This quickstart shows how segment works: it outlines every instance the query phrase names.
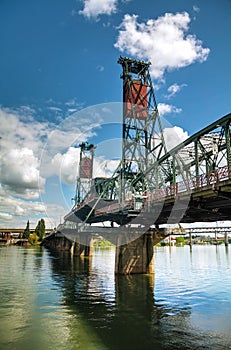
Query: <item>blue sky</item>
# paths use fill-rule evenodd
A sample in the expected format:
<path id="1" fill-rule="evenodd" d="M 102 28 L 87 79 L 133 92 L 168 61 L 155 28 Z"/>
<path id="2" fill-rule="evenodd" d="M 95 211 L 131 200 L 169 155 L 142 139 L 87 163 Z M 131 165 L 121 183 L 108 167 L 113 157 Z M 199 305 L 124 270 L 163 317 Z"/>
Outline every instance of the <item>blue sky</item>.
<path id="1" fill-rule="evenodd" d="M 0 215 L 0 226 L 25 226 L 27 219 L 31 219 L 32 227 L 41 216 L 46 219 L 47 225 L 55 226 L 71 207 L 78 160 L 78 149 L 74 146 L 83 141 L 90 141 L 97 144 L 96 164 L 99 176 L 111 170 L 120 155 L 120 151 L 109 154 L 108 149 L 119 149 L 121 134 L 119 108 L 118 103 L 122 101 L 122 82 L 120 78 L 121 68 L 116 62 L 121 55 L 152 61 L 151 72 L 160 113 L 176 130 L 180 141 L 226 114 L 230 112 L 230 71 L 231 53 L 230 44 L 231 22 L 231 0 L 174 0 L 151 1 L 125 0 L 89 0 L 83 1 L 67 0 L 45 1 L 24 0 L 20 1 L 0 1 L 0 40 L 1 44 L 0 67 L 1 72 L 0 87 L 1 156 L 0 191 L 1 200 Z"/>

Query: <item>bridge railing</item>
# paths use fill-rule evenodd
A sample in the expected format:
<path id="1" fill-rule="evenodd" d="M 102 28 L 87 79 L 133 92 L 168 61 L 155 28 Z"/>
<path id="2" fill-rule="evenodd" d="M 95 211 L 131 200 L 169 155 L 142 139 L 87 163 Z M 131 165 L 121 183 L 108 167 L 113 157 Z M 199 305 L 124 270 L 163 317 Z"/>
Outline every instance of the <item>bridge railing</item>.
<path id="1" fill-rule="evenodd" d="M 195 176 L 165 187 L 166 188 L 160 188 L 150 195 L 149 196 L 149 200 L 154 200 L 172 197 L 176 197 L 180 193 L 190 193 L 194 190 L 206 187 L 207 186 L 216 185 L 223 181 L 227 180 L 231 178 L 231 173 L 228 168 L 228 166 L 223 166 L 214 170 L 207 174 L 200 174 L 199 176 Z"/>
<path id="2" fill-rule="evenodd" d="M 155 191 L 151 193 L 147 194 L 147 200 L 151 202 L 158 200 L 162 200 L 168 198 L 176 198 L 180 194 L 189 194 L 193 191 L 198 190 L 202 188 L 206 188 L 208 186 L 213 186 L 215 190 L 217 184 L 223 181 L 227 180 L 231 178 L 231 173 L 228 168 L 228 166 L 224 166 L 216 169 L 207 174 L 201 174 L 198 176 L 191 177 L 184 180 L 168 186 L 160 188 Z M 102 208 L 95 209 L 95 215 L 100 215 L 106 212 L 115 211 L 122 207 L 132 207 L 132 201 L 126 201 L 123 203 L 115 203 L 107 205 Z M 77 206 L 73 207 L 72 211 L 75 211 L 86 205 L 91 201 L 97 200 L 97 195 L 93 194 L 80 204 Z"/>

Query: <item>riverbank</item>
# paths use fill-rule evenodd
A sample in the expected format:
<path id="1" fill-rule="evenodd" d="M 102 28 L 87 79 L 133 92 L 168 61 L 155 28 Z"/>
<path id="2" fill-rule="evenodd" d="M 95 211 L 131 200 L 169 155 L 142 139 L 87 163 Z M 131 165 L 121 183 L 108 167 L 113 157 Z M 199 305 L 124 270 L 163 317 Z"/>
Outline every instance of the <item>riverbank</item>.
<path id="1" fill-rule="evenodd" d="M 15 238 L 0 238 L 0 245 L 13 245 L 27 247 L 27 246 L 31 246 L 31 245 L 28 240 L 29 239 Z"/>

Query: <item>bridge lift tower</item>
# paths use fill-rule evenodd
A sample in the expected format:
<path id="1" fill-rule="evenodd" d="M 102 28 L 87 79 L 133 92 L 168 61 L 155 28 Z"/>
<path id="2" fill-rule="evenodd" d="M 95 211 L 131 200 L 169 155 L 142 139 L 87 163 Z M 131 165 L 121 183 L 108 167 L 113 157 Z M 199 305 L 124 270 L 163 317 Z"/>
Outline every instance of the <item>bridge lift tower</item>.
<path id="1" fill-rule="evenodd" d="M 161 175 L 155 167 L 150 172 L 146 172 L 159 158 L 167 152 L 160 118 L 154 93 L 154 90 L 149 71 L 150 64 L 142 60 L 137 60 L 125 57 L 120 57 L 118 63 L 122 65 L 123 93 L 123 138 L 121 172 L 121 201 L 125 200 L 131 194 L 135 197 L 144 196 L 145 193 L 150 192 L 156 188 L 163 179 L 160 178 Z M 165 170 L 169 177 L 172 172 L 168 163 Z"/>
<path id="2" fill-rule="evenodd" d="M 79 253 L 78 242 L 86 246 L 86 242 L 91 239 L 92 233 L 96 232 L 96 224 L 92 227 L 89 225 L 106 222 L 111 222 L 111 228 L 99 226 L 99 233 L 116 244 L 115 272 L 124 274 L 131 273 L 151 273 L 153 269 L 153 245 L 162 240 L 166 235 L 161 229 L 152 227 L 155 223 L 154 213 L 158 218 L 162 205 L 152 207 L 152 199 L 143 200 L 149 195 L 169 184 L 174 183 L 174 171 L 173 162 L 164 156 L 168 153 L 165 144 L 161 120 L 158 110 L 149 70 L 150 63 L 140 60 L 120 56 L 118 63 L 122 65 L 123 95 L 123 122 L 122 159 L 111 178 L 92 178 L 94 145 L 81 144 L 79 175 L 77 183 L 77 188 L 74 207 L 65 217 L 64 229 L 65 235 L 74 241 Z M 69 227 L 69 223 L 77 223 L 76 227 Z"/>
<path id="3" fill-rule="evenodd" d="M 74 198 L 73 198 L 75 206 L 80 204 L 84 199 L 89 191 L 92 185 L 93 170 L 94 150 L 95 148 L 93 144 L 89 144 L 86 142 L 84 142 L 79 145 L 80 149 L 80 154 L 79 167 L 77 179 L 76 184 L 76 193 Z"/>
<path id="4" fill-rule="evenodd" d="M 137 60 L 125 57 L 120 57 L 118 62 L 122 67 L 123 91 L 122 158 L 120 163 L 111 178 L 92 178 L 94 146 L 83 142 L 80 146 L 81 148 L 79 170 L 79 176 L 77 180 L 77 187 L 74 207 L 71 213 L 66 216 L 66 219 L 72 221 L 79 220 L 85 224 L 107 221 L 115 222 L 120 225 L 125 225 L 135 218 L 134 210 L 141 210 L 144 198 L 149 194 L 162 187 L 168 182 L 171 183 L 174 179 L 172 167 L 168 159 L 159 166 L 158 161 L 167 151 L 164 139 L 161 119 L 159 115 L 152 82 L 149 71 L 150 63 L 142 60 Z M 108 212 L 108 205 L 111 209 L 110 204 L 113 204 L 113 212 Z M 130 216 L 128 209 L 132 211 Z M 144 219 L 140 216 L 141 222 Z M 81 203 L 84 204 L 80 209 Z"/>

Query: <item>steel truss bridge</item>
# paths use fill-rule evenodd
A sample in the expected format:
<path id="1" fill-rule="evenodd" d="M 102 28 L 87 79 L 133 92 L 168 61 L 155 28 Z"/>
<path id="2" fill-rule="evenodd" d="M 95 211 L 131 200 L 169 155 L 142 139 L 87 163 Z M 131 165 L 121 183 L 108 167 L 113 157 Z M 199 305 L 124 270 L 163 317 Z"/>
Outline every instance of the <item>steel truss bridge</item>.
<path id="1" fill-rule="evenodd" d="M 91 255 L 92 238 L 98 234 L 116 244 L 115 272 L 120 274 L 139 273 L 153 273 L 153 246 L 171 234 L 182 234 L 181 228 L 166 229 L 159 225 L 168 224 L 192 223 L 200 221 L 209 222 L 231 220 L 231 160 L 230 135 L 231 114 L 226 115 L 204 128 L 173 148 L 168 149 L 165 139 L 166 126 L 159 114 L 149 70 L 150 63 L 120 56 L 118 62 L 122 67 L 121 77 L 123 81 L 122 159 L 111 177 L 92 178 L 95 145 L 85 142 L 80 145 L 80 154 L 79 173 L 76 186 L 75 203 L 72 209 L 64 218 L 64 223 L 58 226 L 57 230 L 45 239 L 44 245 L 53 249 L 69 249 L 76 255 Z"/>
<path id="2" fill-rule="evenodd" d="M 118 62 L 122 65 L 123 93 L 123 133 L 122 160 L 111 178 L 92 178 L 92 173 L 94 150 L 94 145 L 82 144 L 79 175 L 77 182 L 76 199 L 75 204 L 70 212 L 66 215 L 64 224 L 68 227 L 75 225 L 80 229 L 84 225 L 96 223 L 110 222 L 111 226 L 142 225 L 149 227 L 154 224 L 157 228 L 160 224 L 192 223 L 198 221 L 208 222 L 231 219 L 231 165 L 230 130 L 231 114 L 225 115 L 193 135 L 172 149 L 168 150 L 164 138 L 164 127 L 158 111 L 151 79 L 149 73 L 149 63 L 121 57 Z"/>

